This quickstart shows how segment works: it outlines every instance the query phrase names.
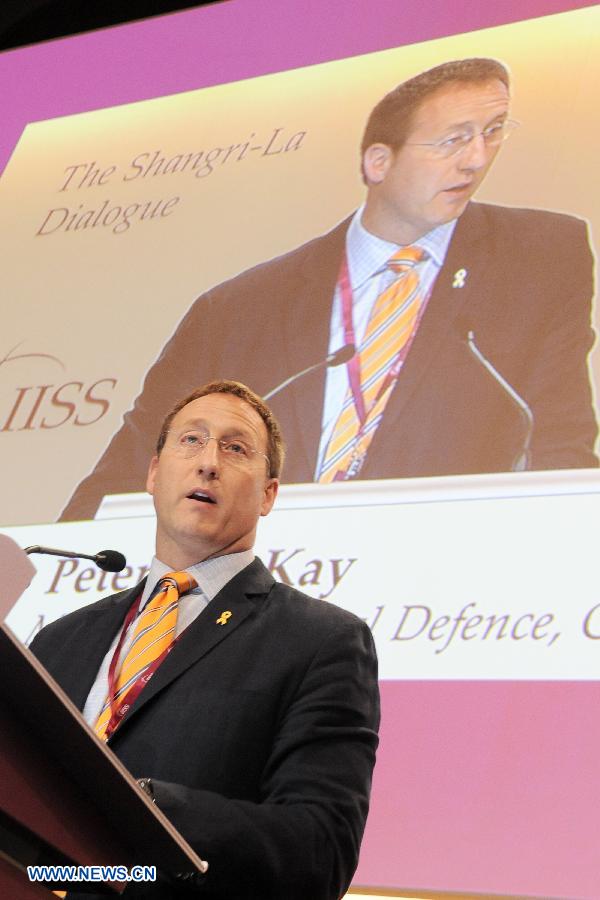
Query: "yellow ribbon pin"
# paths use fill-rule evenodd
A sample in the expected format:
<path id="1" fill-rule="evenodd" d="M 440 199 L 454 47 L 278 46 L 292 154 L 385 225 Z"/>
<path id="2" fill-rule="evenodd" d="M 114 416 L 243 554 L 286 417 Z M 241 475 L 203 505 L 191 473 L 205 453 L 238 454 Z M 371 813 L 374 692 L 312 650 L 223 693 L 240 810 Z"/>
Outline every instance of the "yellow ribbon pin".
<path id="1" fill-rule="evenodd" d="M 232 616 L 232 611 L 227 610 L 222 612 L 220 616 L 216 621 L 216 624 L 225 625 Z"/>

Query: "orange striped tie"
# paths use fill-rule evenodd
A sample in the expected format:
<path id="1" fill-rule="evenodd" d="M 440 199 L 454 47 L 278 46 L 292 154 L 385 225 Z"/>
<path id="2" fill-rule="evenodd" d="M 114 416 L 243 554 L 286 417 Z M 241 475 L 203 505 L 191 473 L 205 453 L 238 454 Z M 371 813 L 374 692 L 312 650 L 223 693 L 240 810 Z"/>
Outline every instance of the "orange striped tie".
<path id="1" fill-rule="evenodd" d="M 186 572 L 169 572 L 158 582 L 159 590 L 136 619 L 134 637 L 120 669 L 113 698 L 107 697 L 94 729 L 99 736 L 106 740 L 106 730 L 111 718 L 113 706 L 123 702 L 127 693 L 136 682 L 140 675 L 170 646 L 174 639 L 180 597 L 197 586 L 195 579 Z"/>
<path id="2" fill-rule="evenodd" d="M 351 387 L 347 391 L 343 406 L 326 449 L 318 481 L 325 483 L 358 474 L 395 384 L 395 377 L 388 378 L 403 349 L 407 349 L 414 332 L 422 299 L 416 266 L 426 255 L 417 245 L 400 248 L 388 261 L 388 265 L 399 277 L 378 296 L 373 307 L 362 344 L 359 349 L 360 386 L 363 397 L 366 417 L 362 424 L 358 415 Z"/>

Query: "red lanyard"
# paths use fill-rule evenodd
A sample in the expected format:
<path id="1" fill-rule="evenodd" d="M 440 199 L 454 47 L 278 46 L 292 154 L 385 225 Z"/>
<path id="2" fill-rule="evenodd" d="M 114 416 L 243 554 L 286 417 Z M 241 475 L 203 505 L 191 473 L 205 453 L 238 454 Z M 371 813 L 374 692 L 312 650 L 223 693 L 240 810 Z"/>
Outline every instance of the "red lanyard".
<path id="1" fill-rule="evenodd" d="M 353 294 L 349 276 L 347 253 L 344 254 L 338 278 L 338 283 L 341 296 L 344 331 L 344 345 L 351 344 L 357 346 L 353 321 Z M 419 326 L 429 298 L 429 293 L 422 301 L 414 323 L 412 333 L 397 355 L 391 367 L 382 382 L 376 396 L 373 400 L 371 408 L 375 406 L 379 400 L 392 384 L 396 381 L 413 341 Z M 368 412 L 365 407 L 365 400 L 361 385 L 360 352 L 356 352 L 346 365 L 349 381 L 357 416 L 360 423 L 360 435 L 367 421 Z"/>
<path id="2" fill-rule="evenodd" d="M 110 662 L 108 677 L 108 698 L 111 712 L 111 716 L 106 728 L 105 740 L 109 739 L 115 731 L 130 708 L 157 669 L 175 645 L 177 638 L 164 650 L 162 654 L 145 668 L 124 696 L 117 698 L 117 669 L 122 647 L 129 629 L 135 619 L 139 606 L 139 598 L 136 598 L 128 612 L 123 625 L 120 637 Z"/>

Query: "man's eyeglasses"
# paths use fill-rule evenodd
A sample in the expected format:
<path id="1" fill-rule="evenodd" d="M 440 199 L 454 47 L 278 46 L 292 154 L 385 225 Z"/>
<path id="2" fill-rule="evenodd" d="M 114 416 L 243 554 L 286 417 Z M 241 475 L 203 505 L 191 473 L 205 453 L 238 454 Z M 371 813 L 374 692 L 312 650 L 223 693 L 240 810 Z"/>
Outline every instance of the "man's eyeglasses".
<path id="1" fill-rule="evenodd" d="M 428 148 L 429 155 L 435 158 L 448 158 L 459 154 L 469 146 L 475 138 L 481 135 L 487 148 L 497 146 L 507 139 L 520 124 L 517 120 L 508 119 L 501 122 L 495 123 L 480 132 L 467 131 L 455 134 L 435 142 L 406 142 L 410 146 L 419 146 Z"/>
<path id="2" fill-rule="evenodd" d="M 230 438 L 218 439 L 200 431 L 189 430 L 179 434 L 169 432 L 167 446 L 178 455 L 185 458 L 192 458 L 202 453 L 210 440 L 215 440 L 225 460 L 239 466 L 245 466 L 250 464 L 257 455 L 265 459 L 270 468 L 270 460 L 265 454 L 248 444 L 245 440 L 238 438 Z"/>

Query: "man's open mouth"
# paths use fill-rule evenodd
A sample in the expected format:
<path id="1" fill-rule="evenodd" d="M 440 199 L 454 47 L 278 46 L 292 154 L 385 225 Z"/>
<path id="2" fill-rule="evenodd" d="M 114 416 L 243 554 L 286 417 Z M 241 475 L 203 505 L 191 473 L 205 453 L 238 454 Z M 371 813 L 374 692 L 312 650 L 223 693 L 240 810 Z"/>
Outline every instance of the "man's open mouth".
<path id="1" fill-rule="evenodd" d="M 195 491 L 188 495 L 188 499 L 195 500 L 199 502 L 203 502 L 208 503 L 215 504 L 216 500 L 209 494 L 203 491 Z"/>

